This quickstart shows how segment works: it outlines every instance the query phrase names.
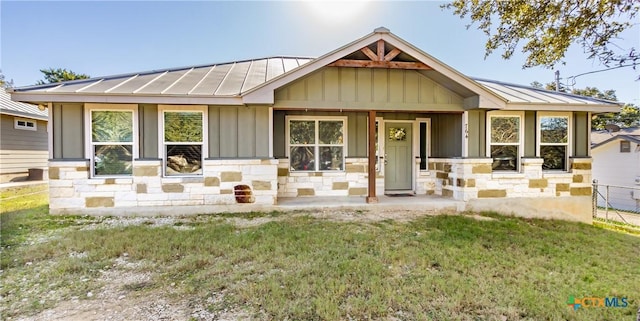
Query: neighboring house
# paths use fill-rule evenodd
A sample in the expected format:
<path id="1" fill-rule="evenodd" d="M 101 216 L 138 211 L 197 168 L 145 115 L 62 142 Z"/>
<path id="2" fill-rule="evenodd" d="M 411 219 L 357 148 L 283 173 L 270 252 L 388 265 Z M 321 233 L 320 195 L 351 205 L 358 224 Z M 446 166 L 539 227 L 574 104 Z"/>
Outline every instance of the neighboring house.
<path id="1" fill-rule="evenodd" d="M 624 128 L 614 132 L 610 132 L 606 130 L 592 132 L 591 136 L 592 140 L 592 145 L 591 152 L 593 160 L 593 178 L 601 185 L 611 185 L 616 187 L 610 187 L 609 204 L 615 208 L 625 210 L 638 211 L 640 208 L 640 127 Z M 604 196 L 605 191 L 604 187 L 599 191 L 604 194 L 599 199 L 599 205 L 604 206 Z"/>
<path id="2" fill-rule="evenodd" d="M 10 96 L 4 88 L 0 88 L 0 183 L 33 179 L 42 179 L 48 165 L 47 111 L 39 110 L 36 105 L 12 101 Z"/>
<path id="3" fill-rule="evenodd" d="M 47 105 L 51 116 L 50 211 L 55 214 L 178 213 L 214 212 L 238 201 L 233 195 L 246 193 L 246 210 L 259 209 L 261 205 L 274 205 L 284 197 L 361 196 L 363 202 L 376 202 L 380 194 L 395 193 L 433 195 L 465 202 L 467 210 L 494 210 L 519 215 L 551 217 L 590 222 L 591 172 L 589 125 L 592 113 L 619 111 L 618 103 L 488 80 L 471 79 L 380 27 L 372 33 L 318 58 L 277 57 L 138 73 L 19 88 L 12 93 L 13 100 Z"/>

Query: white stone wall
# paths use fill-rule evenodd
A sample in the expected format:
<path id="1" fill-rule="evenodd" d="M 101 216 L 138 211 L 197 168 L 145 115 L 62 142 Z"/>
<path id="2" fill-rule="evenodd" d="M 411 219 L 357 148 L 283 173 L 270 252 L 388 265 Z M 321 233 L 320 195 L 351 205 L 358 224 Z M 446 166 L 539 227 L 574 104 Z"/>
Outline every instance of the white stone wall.
<path id="1" fill-rule="evenodd" d="M 242 184 L 251 187 L 252 204 L 261 205 L 272 205 L 277 203 L 277 159 L 231 159 L 227 160 L 205 160 L 203 166 L 203 176 L 176 177 L 161 177 L 161 160 L 146 160 L 134 161 L 133 175 L 129 177 L 115 178 L 89 178 L 89 161 L 50 161 L 49 167 L 50 179 L 50 210 L 52 214 L 65 213 L 91 214 L 92 208 L 103 213 L 106 208 L 125 208 L 167 206 L 231 205 L 237 203 L 234 193 L 234 186 Z"/>
<path id="2" fill-rule="evenodd" d="M 521 172 L 495 172 L 491 170 L 492 159 L 482 159 L 431 159 L 429 169 L 435 179 L 434 194 L 465 201 L 478 198 L 494 198 L 507 197 L 512 198 L 525 197 L 589 196 L 591 187 L 591 158 L 576 158 L 570 160 L 570 168 L 568 172 L 542 171 L 543 160 L 539 158 L 522 158 Z"/>
<path id="3" fill-rule="evenodd" d="M 368 192 L 368 158 L 347 158 L 345 164 L 345 171 L 301 172 L 290 171 L 289 159 L 279 159 L 278 168 L 278 197 L 328 196 L 366 196 Z M 376 194 L 380 195 L 384 194 L 384 179 L 380 174 L 376 178 Z"/>

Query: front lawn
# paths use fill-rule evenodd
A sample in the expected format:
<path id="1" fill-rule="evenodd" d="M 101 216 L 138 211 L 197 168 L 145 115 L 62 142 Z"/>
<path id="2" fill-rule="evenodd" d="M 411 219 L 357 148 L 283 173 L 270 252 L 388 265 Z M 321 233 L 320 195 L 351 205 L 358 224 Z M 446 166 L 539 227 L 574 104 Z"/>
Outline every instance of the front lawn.
<path id="1" fill-rule="evenodd" d="M 640 303 L 640 238 L 578 223 L 510 218 L 484 213 L 490 220 L 477 220 L 468 215 L 422 216 L 408 223 L 389 221 L 336 222 L 314 218 L 312 214 L 252 214 L 250 219 L 265 219 L 265 224 L 238 226 L 232 220 L 242 216 L 193 216 L 157 225 L 155 219 L 141 219 L 139 224 L 102 224 L 114 218 L 56 217 L 46 215 L 46 208 L 36 202 L 34 208 L 2 213 L 2 278 L 0 314 L 6 317 L 28 316 L 72 298 L 89 301 L 88 292 L 98 293 L 105 285 L 100 276 L 119 267 L 115 262 L 124 259 L 133 264 L 128 267 L 151 276 L 148 280 L 120 287 L 128 296 L 156 300 L 160 297 L 176 302 L 186 300 L 193 306 L 203 303 L 209 312 L 242 311 L 249 318 L 260 320 L 629 320 L 634 320 Z M 575 311 L 567 305 L 570 297 L 627 297 L 628 307 L 582 307 Z M 187 311 L 183 319 L 199 319 Z"/>

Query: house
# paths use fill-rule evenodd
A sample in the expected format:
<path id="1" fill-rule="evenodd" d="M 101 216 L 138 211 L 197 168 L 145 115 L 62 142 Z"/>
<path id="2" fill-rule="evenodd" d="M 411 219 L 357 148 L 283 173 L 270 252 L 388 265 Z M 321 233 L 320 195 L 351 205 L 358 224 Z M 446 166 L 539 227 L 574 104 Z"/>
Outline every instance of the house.
<path id="1" fill-rule="evenodd" d="M 0 88 L 0 183 L 27 180 L 42 180 L 48 166 L 47 111 L 39 110 L 36 105 L 12 101 L 10 96 L 4 88 Z"/>
<path id="2" fill-rule="evenodd" d="M 608 199 L 611 206 L 617 209 L 636 211 L 640 210 L 640 126 L 630 128 L 623 128 L 618 131 L 595 131 L 591 133 L 592 143 L 591 151 L 593 160 L 592 169 L 593 177 L 601 187 L 600 191 L 603 195 L 598 198 L 599 206 L 605 206 L 606 190 L 605 185 L 610 185 Z"/>
<path id="3" fill-rule="evenodd" d="M 12 100 L 48 105 L 52 146 L 50 153 L 50 212 L 55 214 L 178 213 L 216 212 L 219 206 L 244 202 L 248 211 L 292 197 L 362 197 L 362 202 L 377 203 L 380 195 L 392 193 L 428 195 L 462 201 L 468 210 L 495 210 L 518 215 L 562 218 L 590 223 L 591 171 L 589 132 L 592 113 L 619 111 L 618 103 L 487 80 L 469 78 L 383 28 L 317 58 L 277 57 L 105 77 L 14 89 Z"/>

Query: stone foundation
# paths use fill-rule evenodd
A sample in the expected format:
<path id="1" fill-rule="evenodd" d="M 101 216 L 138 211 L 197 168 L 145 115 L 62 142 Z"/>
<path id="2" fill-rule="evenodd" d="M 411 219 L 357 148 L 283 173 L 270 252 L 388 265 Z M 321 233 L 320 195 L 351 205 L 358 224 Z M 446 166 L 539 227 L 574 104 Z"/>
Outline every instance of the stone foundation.
<path id="1" fill-rule="evenodd" d="M 278 168 L 278 197 L 326 196 L 366 196 L 368 192 L 368 158 L 346 158 L 345 167 L 345 171 L 303 172 L 296 172 L 290 171 L 289 159 L 279 159 Z M 376 179 L 376 194 L 380 195 L 384 194 L 384 178 L 379 174 Z"/>
<path id="2" fill-rule="evenodd" d="M 51 161 L 49 170 L 50 176 L 50 213 L 55 214 L 82 214 L 107 213 L 118 214 L 122 208 L 150 207 L 163 207 L 159 212 L 171 210 L 168 206 L 173 208 L 175 212 L 181 211 L 173 206 L 192 206 L 233 205 L 237 204 L 233 186 L 248 185 L 251 189 L 253 203 L 259 205 L 273 205 L 277 203 L 277 187 L 275 182 L 277 175 L 277 160 L 269 159 L 232 159 L 228 160 L 204 160 L 204 176 L 176 177 L 161 177 L 161 160 L 139 160 L 134 162 L 133 176 L 118 178 L 89 178 L 89 161 Z M 253 204 L 242 204 L 248 206 Z"/>

